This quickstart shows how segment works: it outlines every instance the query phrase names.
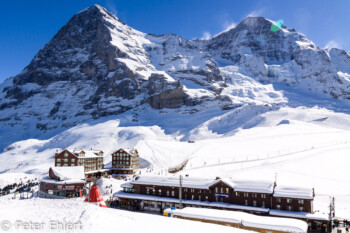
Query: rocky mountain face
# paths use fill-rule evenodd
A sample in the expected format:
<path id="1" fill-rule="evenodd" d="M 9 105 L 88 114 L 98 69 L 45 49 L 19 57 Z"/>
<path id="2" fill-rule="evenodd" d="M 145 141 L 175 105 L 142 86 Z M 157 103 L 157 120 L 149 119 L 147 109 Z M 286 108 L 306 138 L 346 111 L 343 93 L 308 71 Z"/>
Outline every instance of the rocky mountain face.
<path id="1" fill-rule="evenodd" d="M 247 104 L 264 105 L 280 105 L 289 103 L 282 92 L 276 90 L 268 83 L 280 83 L 334 98 L 350 99 L 350 54 L 340 49 L 325 50 L 317 47 L 303 35 L 285 27 L 276 32 L 271 32 L 271 26 L 274 22 L 261 17 L 248 17 L 234 28 L 209 40 L 188 40 L 175 34 L 159 35 L 145 34 L 130 27 L 102 7 L 95 5 L 76 14 L 38 53 L 27 67 L 19 74 L 6 80 L 0 87 L 0 127 L 2 131 L 0 149 L 14 141 L 31 137 L 47 137 L 55 133 L 83 122 L 106 116 L 119 114 L 141 105 L 149 106 L 154 109 L 175 108 L 198 111 L 212 106 L 228 109 Z"/>
<path id="2" fill-rule="evenodd" d="M 298 88 L 305 89 L 320 93 L 325 93 L 335 98 L 350 99 L 349 84 L 348 78 L 350 62 L 349 58 L 350 54 L 345 51 L 337 49 L 326 50 L 318 47 L 312 42 L 307 39 L 303 34 L 298 33 L 293 29 L 289 29 L 284 26 L 277 32 L 271 31 L 271 26 L 274 22 L 262 17 L 248 17 L 233 29 L 225 33 L 219 35 L 204 43 L 203 49 L 207 50 L 218 63 L 227 64 L 231 63 L 238 66 L 241 72 L 254 77 L 261 81 L 270 82 L 277 82 L 284 83 L 288 85 L 297 85 Z"/>

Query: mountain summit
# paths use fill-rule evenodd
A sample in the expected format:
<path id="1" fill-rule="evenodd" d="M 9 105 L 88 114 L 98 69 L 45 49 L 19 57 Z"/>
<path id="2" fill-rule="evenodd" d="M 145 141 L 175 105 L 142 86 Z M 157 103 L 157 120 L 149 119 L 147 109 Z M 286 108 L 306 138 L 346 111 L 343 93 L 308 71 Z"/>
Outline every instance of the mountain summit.
<path id="1" fill-rule="evenodd" d="M 209 40 L 190 40 L 174 34 L 158 35 L 147 34 L 131 28 L 101 6 L 94 5 L 74 15 L 36 55 L 27 67 L 19 74 L 6 80 L 0 87 L 0 130 L 7 133 L 1 136 L 0 149 L 15 141 L 31 137 L 46 138 L 80 123 L 111 115 L 117 115 L 141 106 L 154 109 L 179 109 L 178 114 L 186 112 L 195 113 L 210 109 L 218 108 L 226 110 L 244 106 L 279 106 L 291 103 L 292 99 L 288 98 L 279 90 L 268 84 L 278 84 L 285 88 L 292 87 L 312 95 L 320 95 L 326 98 L 337 98 L 346 100 L 350 98 L 350 56 L 347 52 L 335 49 L 329 50 L 320 49 L 303 35 L 285 27 L 276 32 L 271 31 L 271 25 L 275 22 L 261 17 L 248 17 L 234 28 Z"/>

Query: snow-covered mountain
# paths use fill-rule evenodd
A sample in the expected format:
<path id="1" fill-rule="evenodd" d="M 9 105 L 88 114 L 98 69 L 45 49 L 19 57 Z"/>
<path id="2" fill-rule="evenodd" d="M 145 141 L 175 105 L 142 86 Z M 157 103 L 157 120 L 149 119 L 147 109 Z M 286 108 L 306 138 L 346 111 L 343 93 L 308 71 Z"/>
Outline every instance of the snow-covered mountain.
<path id="1" fill-rule="evenodd" d="M 224 138 L 230 138 L 258 127 L 277 127 L 277 135 L 289 135 L 281 129 L 285 123 L 300 130 L 306 125 L 304 134 L 310 135 L 313 127 L 320 127 L 318 132 L 322 135 L 323 129 L 338 132 L 337 140 L 346 134 L 348 121 L 350 62 L 350 53 L 337 49 L 327 50 L 319 48 L 303 35 L 285 27 L 276 32 L 271 31 L 271 26 L 276 22 L 260 17 L 248 17 L 231 30 L 223 32 L 209 40 L 190 40 L 174 34 L 160 35 L 147 34 L 131 28 L 101 6 L 95 5 L 76 14 L 39 52 L 21 73 L 6 80 L 0 87 L 0 148 L 4 150 L 0 157 L 0 172 L 25 172 L 42 174 L 52 162 L 52 155 L 57 148 L 70 147 L 78 148 L 97 147 L 105 151 L 107 164 L 109 160 L 108 153 L 121 146 L 136 146 L 142 149 L 144 162 L 158 168 L 166 168 L 177 165 L 185 160 L 197 158 L 202 145 L 199 141 L 203 141 L 209 145 L 219 145 Z M 228 147 L 222 145 L 221 157 L 229 151 Z M 187 140 L 198 141 L 195 147 L 187 144 Z M 287 148 L 300 145 L 292 143 Z M 243 154 L 256 152 L 247 150 Z M 313 140 L 306 137 L 302 141 Z"/>
<path id="2" fill-rule="evenodd" d="M 298 102 L 306 94 L 313 104 L 321 98 L 331 102 L 331 107 L 335 109 L 332 98 L 345 99 L 345 104 L 349 96 L 350 53 L 336 49 L 328 50 L 320 49 L 303 35 L 285 27 L 277 32 L 271 32 L 271 26 L 274 22 L 262 17 L 248 17 L 234 28 L 208 40 L 188 40 L 178 35 L 170 34 L 157 36 L 140 32 L 128 26 L 101 6 L 95 5 L 76 14 L 38 53 L 27 67 L 19 74 L 6 80 L 0 87 L 0 125 L 1 133 L 0 148 L 4 148 L 13 142 L 29 138 L 46 139 L 78 124 L 111 115 L 117 115 L 139 106 L 150 106 L 155 109 L 179 108 L 179 114 L 186 112 L 196 113 L 216 107 L 226 110 L 251 104 L 275 107 Z M 302 93 L 295 97 L 294 90 Z"/>

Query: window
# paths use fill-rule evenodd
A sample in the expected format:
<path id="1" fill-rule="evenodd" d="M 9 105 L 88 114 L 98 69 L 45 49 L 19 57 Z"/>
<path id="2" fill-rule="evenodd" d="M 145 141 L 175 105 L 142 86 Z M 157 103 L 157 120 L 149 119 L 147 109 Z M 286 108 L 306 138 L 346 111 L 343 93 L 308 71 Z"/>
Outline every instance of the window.
<path id="1" fill-rule="evenodd" d="M 57 162 L 61 162 L 61 159 L 57 159 Z"/>
<path id="2" fill-rule="evenodd" d="M 172 195 L 174 198 L 175 194 L 174 190 L 172 190 L 172 191 Z"/>
<path id="3" fill-rule="evenodd" d="M 194 191 L 194 189 L 191 189 L 192 194 Z"/>
<path id="4" fill-rule="evenodd" d="M 299 205 L 300 204 L 304 204 L 304 200 L 298 200 Z"/>
<path id="5" fill-rule="evenodd" d="M 240 195 L 240 193 L 239 192 L 235 192 L 235 193 L 238 198 Z"/>
<path id="6" fill-rule="evenodd" d="M 253 204 L 253 206 L 257 206 L 257 203 L 254 199 Z"/>
<path id="7" fill-rule="evenodd" d="M 281 198 L 277 198 L 276 202 L 277 200 L 277 202 L 281 202 Z"/>
<path id="8" fill-rule="evenodd" d="M 169 190 L 167 190 L 166 194 L 168 197 L 170 193 Z"/>
<path id="9" fill-rule="evenodd" d="M 206 201 L 208 201 L 208 196 L 205 197 Z"/>
<path id="10" fill-rule="evenodd" d="M 64 157 L 68 157 L 68 153 L 64 153 Z"/>
<path id="11" fill-rule="evenodd" d="M 229 188 L 226 188 L 226 192 L 228 195 L 229 191 Z"/>
<path id="12" fill-rule="evenodd" d="M 194 195 L 192 195 L 192 200 L 194 200 Z"/>
<path id="13" fill-rule="evenodd" d="M 71 159 L 71 162 L 75 162 L 75 159 Z"/>
<path id="14" fill-rule="evenodd" d="M 61 166 L 61 164 L 59 163 L 57 163 L 57 166 Z"/>
<path id="15" fill-rule="evenodd" d="M 218 193 L 218 187 L 215 187 L 215 192 Z"/>
<path id="16" fill-rule="evenodd" d="M 280 210 L 281 208 L 281 206 L 280 205 L 276 205 L 276 209 Z"/>
<path id="17" fill-rule="evenodd" d="M 159 195 L 163 194 L 162 193 L 162 190 L 160 188 L 159 190 Z"/>
<path id="18" fill-rule="evenodd" d="M 248 200 L 245 200 L 245 205 L 248 205 Z"/>
<path id="19" fill-rule="evenodd" d="M 248 193 L 244 193 L 244 197 L 248 197 L 250 195 Z"/>
<path id="20" fill-rule="evenodd" d="M 299 207 L 299 211 L 302 212 L 304 211 L 304 208 L 303 207 Z"/>
<path id="21" fill-rule="evenodd" d="M 63 166 L 65 166 L 65 167 L 69 165 L 65 163 Z"/>
<path id="22" fill-rule="evenodd" d="M 187 192 L 187 188 L 184 188 L 184 192 Z"/>
<path id="23" fill-rule="evenodd" d="M 199 196 L 198 200 L 201 201 L 201 196 Z"/>
<path id="24" fill-rule="evenodd" d="M 224 193 L 223 188 L 222 186 L 221 189 L 221 193 Z"/>
<path id="25" fill-rule="evenodd" d="M 291 203 L 291 199 L 289 198 L 287 198 L 287 203 Z"/>
<path id="26" fill-rule="evenodd" d="M 64 162 L 68 162 L 68 159 L 64 159 Z"/>
<path id="27" fill-rule="evenodd" d="M 262 201 L 262 208 L 265 208 L 265 201 Z"/>
<path id="28" fill-rule="evenodd" d="M 253 198 L 257 198 L 257 194 L 255 193 L 253 193 L 252 196 Z"/>
<path id="29" fill-rule="evenodd" d="M 292 206 L 287 206 L 287 210 L 290 211 L 292 211 Z"/>
<path id="30" fill-rule="evenodd" d="M 261 194 L 261 198 L 266 198 L 266 194 Z"/>
<path id="31" fill-rule="evenodd" d="M 150 195 L 149 194 L 149 189 L 147 189 L 146 192 L 146 194 Z"/>

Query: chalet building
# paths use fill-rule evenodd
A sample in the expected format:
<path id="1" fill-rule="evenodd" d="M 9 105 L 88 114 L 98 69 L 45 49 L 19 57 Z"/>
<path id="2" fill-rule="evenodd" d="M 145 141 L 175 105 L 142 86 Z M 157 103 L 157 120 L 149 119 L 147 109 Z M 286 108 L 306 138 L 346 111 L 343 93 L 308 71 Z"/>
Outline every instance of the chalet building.
<path id="1" fill-rule="evenodd" d="M 103 169 L 103 151 L 93 150 L 69 150 L 65 149 L 65 150 L 56 153 L 54 159 L 55 157 L 55 167 L 65 167 L 78 166 L 82 166 L 84 167 L 84 171 L 87 172 L 99 170 Z"/>
<path id="2" fill-rule="evenodd" d="M 112 153 L 112 165 L 111 170 L 112 170 L 111 174 L 135 174 L 135 172 L 139 170 L 139 164 L 140 166 L 139 160 L 139 156 L 138 151 L 134 148 L 123 148 L 125 149 L 120 149 Z"/>
<path id="3" fill-rule="evenodd" d="M 49 176 L 44 178 L 40 181 L 39 190 L 40 196 L 47 198 L 64 197 L 77 197 L 82 193 L 85 183 L 84 178 L 85 180 L 84 169 L 82 166 L 75 166 L 73 167 L 53 167 L 49 169 Z"/>
<path id="4" fill-rule="evenodd" d="M 184 177 L 182 184 L 182 201 L 183 207 L 201 207 L 230 210 L 237 210 L 260 215 L 273 215 L 273 216 L 298 218 L 308 222 L 310 229 L 320 229 L 328 224 L 328 215 L 313 212 L 313 203 L 314 193 L 313 189 L 294 188 L 278 187 L 274 181 L 239 181 L 220 179 L 203 179 Z M 180 188 L 178 177 L 166 176 L 139 176 L 134 180 L 122 185 L 123 190 L 114 194 L 119 201 L 121 206 L 138 210 L 155 211 L 163 212 L 165 208 L 173 207 L 180 208 L 179 198 Z"/>

